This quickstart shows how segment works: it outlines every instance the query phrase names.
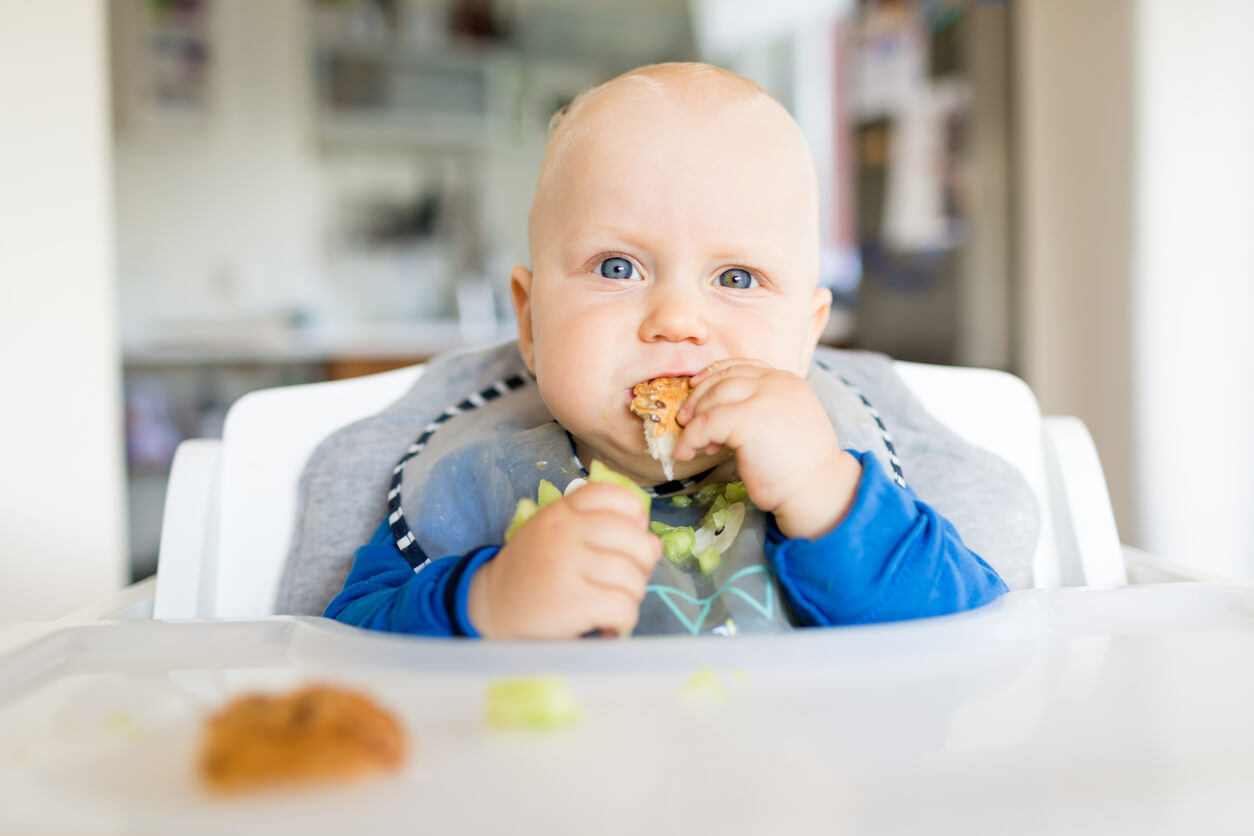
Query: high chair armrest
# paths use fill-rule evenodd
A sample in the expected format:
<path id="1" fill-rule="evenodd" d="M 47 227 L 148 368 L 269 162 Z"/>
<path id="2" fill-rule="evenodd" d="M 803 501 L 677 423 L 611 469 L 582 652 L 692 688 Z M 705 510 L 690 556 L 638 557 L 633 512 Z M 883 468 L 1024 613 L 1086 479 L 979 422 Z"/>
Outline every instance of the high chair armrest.
<path id="1" fill-rule="evenodd" d="M 1126 544 L 1122 548 L 1125 566 L 1130 582 L 1136 584 L 1189 582 L 1234 582 L 1231 578 L 1197 569 L 1176 561 L 1163 558 Z"/>
<path id="2" fill-rule="evenodd" d="M 211 573 L 205 571 L 207 562 L 213 560 L 216 553 L 216 527 L 222 441 L 214 439 L 189 439 L 179 445 L 174 456 L 167 488 L 158 558 L 158 567 L 153 614 L 154 618 L 193 618 L 199 614 L 201 598 L 209 591 L 204 588 Z"/>
<path id="3" fill-rule="evenodd" d="M 1120 542 L 1101 464 L 1091 436 L 1081 419 L 1070 416 L 1048 416 L 1041 419 L 1051 504 L 1056 520 L 1060 569 L 1064 585 L 1104 588 L 1126 585 L 1127 579 Z"/>

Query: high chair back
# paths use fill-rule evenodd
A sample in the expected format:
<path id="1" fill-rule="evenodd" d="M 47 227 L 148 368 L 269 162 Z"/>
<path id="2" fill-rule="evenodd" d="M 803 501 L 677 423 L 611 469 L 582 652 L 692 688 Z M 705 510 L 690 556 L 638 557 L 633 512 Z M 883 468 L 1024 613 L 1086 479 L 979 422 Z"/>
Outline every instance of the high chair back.
<path id="1" fill-rule="evenodd" d="M 359 378 L 262 390 L 244 395 L 227 413 L 222 440 L 195 439 L 183 442 L 176 453 L 168 487 L 159 557 L 154 614 L 155 618 L 256 617 L 271 614 L 295 523 L 299 480 L 305 463 L 320 441 L 339 428 L 381 410 L 404 394 L 424 371 L 421 365 Z M 1004 458 L 1023 473 L 1040 503 L 1042 524 L 1034 558 L 1034 587 L 1113 586 L 1126 583 L 1121 550 L 1105 482 L 1092 441 L 1080 420 L 1068 417 L 1042 418 L 1034 395 L 1022 380 L 1001 371 L 897 362 L 894 368 L 926 408 L 957 435 Z"/>

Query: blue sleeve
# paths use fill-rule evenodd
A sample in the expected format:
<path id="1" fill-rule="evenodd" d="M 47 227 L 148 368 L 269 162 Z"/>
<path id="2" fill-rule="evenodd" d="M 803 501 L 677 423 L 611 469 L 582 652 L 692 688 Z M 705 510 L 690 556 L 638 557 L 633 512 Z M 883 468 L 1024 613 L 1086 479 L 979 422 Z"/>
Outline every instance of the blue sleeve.
<path id="1" fill-rule="evenodd" d="M 873 454 L 850 451 L 862 461 L 862 475 L 854 504 L 844 520 L 830 533 L 813 541 L 786 538 L 770 519 L 765 552 L 800 622 L 808 627 L 893 621 L 951 613 L 982 606 L 1008 591 L 1003 581 L 980 557 L 967 548 L 950 522 L 917 498 L 911 489 L 896 485 Z"/>
<path id="2" fill-rule="evenodd" d="M 352 568 L 341 592 L 327 607 L 323 616 L 349 624 L 374 630 L 430 636 L 479 636 L 468 615 L 468 595 L 473 574 L 500 550 L 494 546 L 482 547 L 462 556 L 450 556 L 432 560 L 419 571 L 413 569 L 395 544 L 385 519 L 369 542 L 357 550 Z"/>

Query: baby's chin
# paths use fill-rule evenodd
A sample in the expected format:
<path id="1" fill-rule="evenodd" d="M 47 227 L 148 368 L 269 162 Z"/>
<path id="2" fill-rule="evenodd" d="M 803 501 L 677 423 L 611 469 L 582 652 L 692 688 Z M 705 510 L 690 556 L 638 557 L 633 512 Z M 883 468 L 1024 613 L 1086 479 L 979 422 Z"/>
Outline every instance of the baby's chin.
<path id="1" fill-rule="evenodd" d="M 660 462 L 652 458 L 643 450 L 620 463 L 621 470 L 641 484 L 650 485 L 665 483 L 668 479 Z M 673 480 L 681 480 L 691 478 L 732 459 L 732 453 L 727 450 L 713 456 L 698 454 L 694 459 L 687 461 L 675 460 L 673 468 Z M 605 464 L 615 467 L 609 461 Z"/>

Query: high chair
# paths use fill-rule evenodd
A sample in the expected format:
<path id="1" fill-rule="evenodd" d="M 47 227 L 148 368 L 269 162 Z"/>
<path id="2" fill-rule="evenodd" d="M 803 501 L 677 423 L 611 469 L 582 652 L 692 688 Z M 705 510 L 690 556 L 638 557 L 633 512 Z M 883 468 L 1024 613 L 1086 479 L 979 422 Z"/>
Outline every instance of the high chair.
<path id="1" fill-rule="evenodd" d="M 155 618 L 256 617 L 271 614 L 295 521 L 298 483 L 304 463 L 321 440 L 339 428 L 374 413 L 400 397 L 424 372 L 421 365 L 359 378 L 270 389 L 247 394 L 229 409 L 222 440 L 195 439 L 182 442 L 174 458 L 165 507 L 153 612 Z M 895 369 L 926 408 L 957 435 L 1004 458 L 1023 473 L 1040 503 L 1042 526 L 1034 557 L 1034 587 L 1084 586 L 1102 588 L 1127 584 L 1129 570 L 1181 580 L 1186 576 L 1120 544 L 1101 466 L 1089 433 L 1079 418 L 1041 415 L 1034 396 L 1024 381 L 1000 371 L 898 362 Z"/>
<path id="2" fill-rule="evenodd" d="M 400 821 L 434 832 L 575 834 L 664 832 L 1049 833 L 1243 833 L 1253 816 L 1254 676 L 1244 660 L 1254 653 L 1254 583 L 1144 583 L 1204 579 L 1120 546 L 1098 458 L 1084 425 L 1074 418 L 1042 417 L 1026 384 L 1003 372 L 899 363 L 900 375 L 940 422 L 1020 468 L 1040 501 L 1043 525 L 1035 556 L 1034 586 L 954 616 L 716 641 L 695 635 L 620 641 L 501 642 L 430 639 L 361 630 L 329 619 L 271 614 L 296 512 L 298 481 L 309 454 L 329 432 L 393 403 L 424 371 L 418 366 L 358 379 L 254 392 L 230 409 L 222 441 L 188 440 L 178 450 L 170 483 L 154 600 L 147 580 L 100 608 L 61 621 L 0 628 L 0 833 L 344 832 L 349 829 L 391 832 Z M 373 782 L 225 802 L 192 781 L 200 729 L 228 700 L 260 692 L 286 692 L 312 682 L 366 694 L 393 713 L 414 744 L 402 772 Z M 581 716 L 561 729 L 499 729 L 487 721 L 485 706 L 501 682 L 539 674 L 570 690 Z"/>

